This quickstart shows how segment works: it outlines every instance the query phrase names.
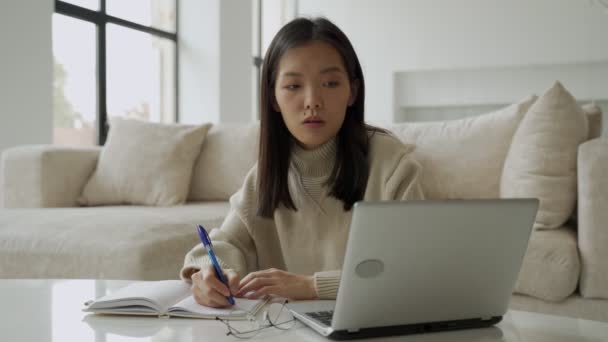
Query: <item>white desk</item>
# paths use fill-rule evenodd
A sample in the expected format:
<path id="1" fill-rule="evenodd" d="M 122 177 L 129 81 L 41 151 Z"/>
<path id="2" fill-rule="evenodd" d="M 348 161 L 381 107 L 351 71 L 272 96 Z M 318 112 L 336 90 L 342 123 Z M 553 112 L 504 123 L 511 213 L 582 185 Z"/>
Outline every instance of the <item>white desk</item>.
<path id="1" fill-rule="evenodd" d="M 222 323 L 211 320 L 145 317 L 98 316 L 81 312 L 84 302 L 130 283 L 125 281 L 77 280 L 0 280 L 0 341 L 39 342 L 61 342 L 65 341 L 96 342 L 113 342 L 140 341 L 161 342 L 168 341 L 191 342 L 216 341 L 239 341 L 234 337 L 225 335 L 226 329 Z M 544 341 L 559 342 L 584 341 L 608 341 L 608 324 L 599 322 L 515 311 L 510 311 L 498 325 L 492 328 L 372 339 L 376 342 L 391 341 L 449 341 L 453 342 L 466 341 Z M 301 342 L 302 341 L 322 341 L 327 340 L 299 323 L 294 328 L 286 332 L 271 328 L 263 331 L 252 340 Z"/>

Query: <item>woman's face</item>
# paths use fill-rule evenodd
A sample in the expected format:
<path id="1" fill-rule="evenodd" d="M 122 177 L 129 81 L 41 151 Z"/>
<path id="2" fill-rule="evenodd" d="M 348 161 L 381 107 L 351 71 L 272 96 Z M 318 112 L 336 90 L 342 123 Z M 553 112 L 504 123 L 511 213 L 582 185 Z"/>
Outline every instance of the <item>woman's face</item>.
<path id="1" fill-rule="evenodd" d="M 275 99 L 274 110 L 280 112 L 289 131 L 301 146 L 307 149 L 312 149 L 321 145 L 335 137 L 341 127 L 345 117 L 347 107 L 353 103 L 356 97 L 356 87 L 351 84 L 342 59 L 338 51 L 329 44 L 319 41 L 312 41 L 301 46 L 289 49 L 279 60 L 277 76 L 274 89 Z"/>

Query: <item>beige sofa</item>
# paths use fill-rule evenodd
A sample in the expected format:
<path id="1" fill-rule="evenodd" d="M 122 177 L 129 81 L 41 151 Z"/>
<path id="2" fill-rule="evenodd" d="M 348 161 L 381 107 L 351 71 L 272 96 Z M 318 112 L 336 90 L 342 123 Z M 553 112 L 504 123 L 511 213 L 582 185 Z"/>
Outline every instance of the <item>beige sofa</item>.
<path id="1" fill-rule="evenodd" d="M 0 209 L 0 278 L 62 278 L 157 279 L 177 278 L 185 253 L 198 242 L 193 224 L 200 223 L 210 228 L 219 226 L 227 212 L 229 196 L 237 190 L 246 173 L 255 164 L 258 126 L 253 124 L 221 124 L 213 126 L 208 133 L 194 169 L 187 204 L 171 207 L 115 206 L 93 207 L 77 207 L 77 199 L 95 166 L 101 149 L 52 146 L 22 146 L 9 149 L 2 154 L 1 192 L 5 209 Z M 534 230 L 516 289 L 512 301 L 511 308 L 608 321 L 608 278 L 601 275 L 608 272 L 608 181 L 608 138 L 596 138 L 601 129 L 601 113 L 588 112 L 590 126 L 588 140 L 578 146 L 578 215 L 573 212 L 570 220 L 558 229 Z M 498 111 L 477 117 L 451 121 L 410 124 L 397 124 L 386 127 L 402 140 L 417 145 L 416 156 L 424 168 L 423 186 L 429 198 L 496 198 L 501 196 L 500 184 L 504 166 L 515 132 L 535 98 L 530 98 Z"/>

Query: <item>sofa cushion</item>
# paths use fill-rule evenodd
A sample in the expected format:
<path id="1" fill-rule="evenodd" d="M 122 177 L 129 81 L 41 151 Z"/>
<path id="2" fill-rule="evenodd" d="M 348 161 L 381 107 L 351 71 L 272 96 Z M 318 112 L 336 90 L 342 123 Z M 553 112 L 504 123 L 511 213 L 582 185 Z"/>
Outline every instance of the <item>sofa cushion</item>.
<path id="1" fill-rule="evenodd" d="M 595 328 L 591 326 L 597 326 L 602 323 L 592 321 L 608 322 L 608 300 L 595 299 L 597 300 L 584 298 L 575 293 L 563 301 L 557 302 L 549 302 L 533 297 L 517 294 L 512 295 L 509 304 L 509 309 L 513 310 L 534 312 L 529 315 L 534 316 L 538 313 L 542 313 L 557 316 L 564 316 L 574 318 L 580 318 L 587 321 L 577 320 L 575 324 L 583 331 L 590 331 Z M 538 334 L 539 329 L 543 329 L 536 325 L 538 321 L 536 317 L 531 319 L 527 323 L 531 329 L 527 330 L 533 334 Z M 597 331 L 596 340 L 602 340 L 602 332 Z M 526 340 L 521 337 L 520 340 Z"/>
<path id="2" fill-rule="evenodd" d="M 499 185 L 504 161 L 514 133 L 522 118 L 536 98 L 532 96 L 519 102 L 494 112 L 479 116 L 450 121 L 396 124 L 388 127 L 401 141 L 417 145 L 414 155 L 424 169 L 421 181 L 426 197 L 432 199 L 471 198 L 497 198 L 499 194 Z"/>
<path id="3" fill-rule="evenodd" d="M 159 207 L 125 206 L 86 208 L 7 209 L 0 212 L 0 278 L 84 278 L 152 280 L 165 279 L 179 279 L 179 273 L 186 253 L 199 242 L 195 226 L 198 222 L 211 229 L 220 225 L 229 208 L 228 202 L 208 202 L 203 204 L 195 203 L 171 207 Z"/>
<path id="4" fill-rule="evenodd" d="M 576 167 L 578 145 L 586 140 L 588 133 L 587 120 L 573 97 L 558 81 L 537 100 L 525 116 L 514 135 L 505 163 L 500 185 L 500 195 L 504 198 L 537 198 L 541 201 L 535 223 L 535 228 L 551 229 L 561 227 L 572 214 L 576 199 Z"/>
<path id="5" fill-rule="evenodd" d="M 175 124 L 171 125 L 116 118 L 111 123 L 108 140 L 102 149 L 97 166 L 83 191 L 79 204 L 86 205 L 137 204 L 166 206 L 184 203 L 188 195 L 194 163 L 200 152 L 203 141 L 210 125 L 195 126 Z"/>
<path id="6" fill-rule="evenodd" d="M 578 229 L 579 247 L 582 263 L 582 268 L 580 282 L 580 291 L 583 296 L 589 298 L 603 298 L 608 299 L 608 176 L 608 138 L 603 138 L 586 142 L 579 147 L 578 164 L 578 189 L 579 193 L 578 206 Z"/>
<path id="7" fill-rule="evenodd" d="M 552 230 L 537 230 L 533 231 L 518 279 L 515 288 L 515 292 L 528 295 L 548 301 L 561 301 L 573 293 L 577 287 L 580 270 L 580 261 L 578 253 L 576 234 L 573 229 L 563 227 Z"/>
<path id="8" fill-rule="evenodd" d="M 228 200 L 242 185 L 246 175 L 258 159 L 258 148 L 259 126 L 256 122 L 249 124 L 224 124 L 214 125 L 208 133 L 194 169 L 189 197 L 191 201 Z"/>

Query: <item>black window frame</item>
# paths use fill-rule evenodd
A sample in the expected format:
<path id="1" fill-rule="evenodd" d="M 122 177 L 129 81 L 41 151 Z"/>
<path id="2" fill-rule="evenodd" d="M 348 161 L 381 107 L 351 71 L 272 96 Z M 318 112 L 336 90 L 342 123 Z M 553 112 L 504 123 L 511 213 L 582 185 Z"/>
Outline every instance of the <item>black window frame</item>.
<path id="1" fill-rule="evenodd" d="M 178 46 L 179 8 L 179 0 L 175 0 L 176 12 L 176 28 L 175 33 L 144 25 L 107 14 L 106 9 L 106 0 L 99 0 L 99 10 L 93 10 L 59 0 L 55 0 L 55 13 L 64 15 L 88 22 L 93 23 L 96 27 L 96 53 L 97 77 L 96 81 L 97 91 L 97 128 L 97 141 L 98 145 L 104 145 L 107 138 L 108 129 L 107 118 L 107 93 L 106 89 L 107 85 L 106 75 L 107 71 L 106 56 L 106 25 L 109 23 L 146 33 L 159 37 L 171 40 L 175 43 L 175 95 L 175 121 L 179 123 L 179 50 Z"/>

